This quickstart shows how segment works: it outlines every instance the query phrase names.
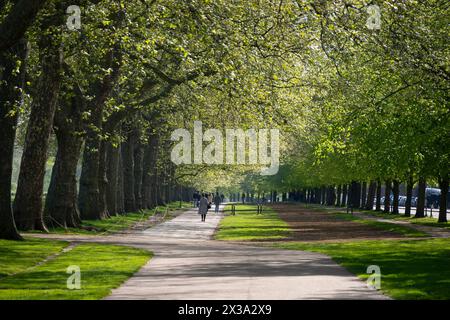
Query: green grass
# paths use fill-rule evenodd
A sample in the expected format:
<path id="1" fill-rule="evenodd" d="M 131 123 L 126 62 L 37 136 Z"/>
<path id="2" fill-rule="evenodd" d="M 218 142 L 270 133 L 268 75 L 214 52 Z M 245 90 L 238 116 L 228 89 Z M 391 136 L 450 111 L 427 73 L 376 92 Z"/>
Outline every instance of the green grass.
<path id="1" fill-rule="evenodd" d="M 399 299 L 450 299 L 450 239 L 424 239 L 420 240 L 363 241 L 339 243 L 307 243 L 293 242 L 275 243 L 274 246 L 285 249 L 310 251 L 322 253 L 331 256 L 335 261 L 363 279 L 367 279 L 369 275 L 366 272 L 368 265 L 378 265 L 381 270 L 381 290 L 392 298 Z"/>
<path id="2" fill-rule="evenodd" d="M 362 218 L 344 213 L 333 213 L 333 215 L 340 219 L 346 220 L 368 225 L 377 229 L 381 229 L 408 237 L 428 237 L 429 235 L 423 231 L 417 230 L 407 226 L 386 222 L 382 222 L 371 220 L 366 220 Z"/>
<path id="3" fill-rule="evenodd" d="M 364 224 L 368 225 L 374 228 L 388 231 L 402 235 L 406 237 L 428 237 L 429 235 L 422 231 L 414 229 L 408 226 L 395 224 L 387 222 L 381 222 L 372 220 L 368 220 L 352 215 L 346 213 L 346 211 L 341 211 L 341 209 L 333 207 L 326 207 L 318 205 L 308 205 L 308 209 L 320 212 L 328 213 L 333 215 L 337 218 Z M 305 208 L 304 204 L 302 207 Z M 361 209 L 357 211 L 362 211 Z"/>
<path id="4" fill-rule="evenodd" d="M 145 210 L 144 212 L 128 213 L 125 215 L 112 216 L 111 218 L 100 220 L 82 220 L 82 228 L 90 228 L 88 229 L 82 229 L 70 228 L 66 231 L 70 233 L 95 234 L 102 233 L 108 234 L 125 230 L 142 221 L 143 222 L 155 214 L 155 210 Z M 64 232 L 64 229 L 60 228 L 52 229 L 53 232 Z"/>
<path id="5" fill-rule="evenodd" d="M 49 228 L 50 233 L 78 234 L 89 235 L 110 234 L 116 232 L 122 231 L 131 227 L 141 221 L 144 221 L 150 217 L 154 214 L 154 210 L 147 210 L 143 212 L 129 213 L 125 215 L 112 216 L 111 218 L 100 220 L 83 220 L 82 223 L 81 228 L 64 228 L 60 227 L 54 228 Z M 43 233 L 40 231 L 31 231 L 28 233 Z"/>
<path id="6" fill-rule="evenodd" d="M 236 205 L 236 216 L 229 215 L 222 219 L 219 225 L 219 229 L 215 235 L 215 239 L 220 240 L 232 240 L 236 241 L 255 240 L 269 240 L 282 239 L 289 236 L 289 228 L 287 223 L 280 219 L 276 212 L 274 212 L 271 208 L 265 207 L 263 214 L 257 215 L 256 212 L 256 206 L 252 205 Z M 231 206 L 228 206 L 224 209 L 229 210 Z M 252 210 L 250 211 L 240 211 L 238 210 Z"/>
<path id="7" fill-rule="evenodd" d="M 438 211 L 436 210 L 432 213 L 435 218 L 427 217 L 421 218 L 407 217 L 402 214 L 390 214 L 379 212 L 363 210 L 358 210 L 362 213 L 376 217 L 384 219 L 389 219 L 409 222 L 410 223 L 420 225 L 443 228 L 449 230 L 450 230 L 450 223 L 439 223 L 437 220 Z"/>
<path id="8" fill-rule="evenodd" d="M 114 245 L 92 244 L 81 244 L 70 251 L 62 254 L 54 259 L 34 268 L 29 269 L 17 274 L 0 278 L 0 299 L 52 300 L 57 299 L 99 299 L 108 295 L 112 289 L 117 287 L 132 275 L 151 258 L 151 253 L 145 250 Z M 70 274 L 66 273 L 67 268 L 73 265 L 79 266 L 81 273 L 81 290 L 68 290 L 67 285 L 67 280 Z M 9 270 L 16 268 L 13 262 L 5 262 Z M 2 249 L 6 244 L 9 249 L 14 243 L 2 243 Z M 28 240 L 23 243 L 33 243 L 35 240 Z"/>
<path id="9" fill-rule="evenodd" d="M 59 252 L 69 244 L 67 242 L 59 241 L 54 241 L 42 239 L 27 239 L 27 241 L 20 241 L 0 240 L 0 282 L 3 277 L 16 273 L 24 271 L 24 270 L 33 266 L 44 259 L 48 256 Z"/>
<path id="10" fill-rule="evenodd" d="M 100 220 L 82 220 L 82 228 L 51 228 L 49 233 L 83 234 L 88 235 L 109 234 L 122 231 L 130 228 L 140 222 L 144 222 L 156 213 L 155 209 L 149 209 L 141 212 L 129 213 L 124 215 L 112 216 L 111 218 Z M 164 214 L 168 206 L 169 212 L 192 207 L 191 202 L 182 202 L 180 207 L 179 200 L 168 204 L 167 206 L 158 206 L 158 213 Z M 42 233 L 39 231 L 33 231 L 30 233 Z"/>
<path id="11" fill-rule="evenodd" d="M 416 218 L 413 216 L 407 218 L 404 214 L 400 214 L 384 213 L 379 211 L 375 211 L 362 209 L 355 209 L 356 212 L 358 212 L 375 217 L 390 220 L 396 220 L 408 222 L 414 224 L 442 228 L 450 230 L 450 223 L 439 223 L 437 218 L 438 216 L 438 209 L 433 209 L 433 218 L 429 217 L 420 218 Z M 335 211 L 345 210 L 345 208 L 329 207 L 325 207 L 320 205 L 314 204 L 310 204 L 309 207 L 315 210 L 324 211 L 331 210 Z"/>
<path id="12" fill-rule="evenodd" d="M 379 265 L 382 274 L 381 290 L 388 295 L 396 299 L 450 299 L 450 239 L 419 239 L 417 240 L 379 240 L 332 243 L 313 243 L 281 241 L 270 244 L 279 248 L 295 250 L 304 250 L 322 253 L 330 256 L 337 262 L 364 280 L 368 278 L 367 267 L 371 265 Z M 237 211 L 236 216 L 228 216 L 223 219 L 215 239 L 224 240 L 269 240 L 285 238 L 289 235 L 289 227 L 272 211 L 259 216 L 254 212 L 241 212 Z M 322 207 L 310 207 L 311 209 L 330 213 L 341 219 L 369 225 L 375 228 L 386 230 L 409 237 L 425 237 L 427 234 L 407 226 L 369 220 L 341 213 Z M 240 206 L 236 209 L 251 209 L 255 210 L 255 206 Z"/>

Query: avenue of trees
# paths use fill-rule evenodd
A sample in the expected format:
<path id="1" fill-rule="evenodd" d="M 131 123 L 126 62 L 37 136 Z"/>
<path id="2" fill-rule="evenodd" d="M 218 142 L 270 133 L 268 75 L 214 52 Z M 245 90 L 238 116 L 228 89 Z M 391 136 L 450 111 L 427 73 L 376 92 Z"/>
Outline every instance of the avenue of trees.
<path id="1" fill-rule="evenodd" d="M 341 206 L 349 205 L 360 208 L 399 212 L 398 196 L 400 183 L 406 184 L 406 194 L 405 215 L 411 215 L 412 189 L 418 185 L 418 199 L 415 217 L 423 217 L 425 213 L 425 190 L 427 183 L 437 185 L 441 190 L 439 202 L 439 222 L 447 222 L 450 152 L 449 55 L 448 37 L 449 31 L 449 6 L 443 1 L 414 2 L 410 1 L 386 1 L 381 4 L 381 25 L 379 30 L 364 28 L 361 16 L 362 6 L 342 2 L 315 7 L 315 12 L 321 14 L 321 19 L 310 19 L 309 24 L 318 23 L 313 27 L 319 31 L 321 54 L 316 53 L 313 63 L 307 65 L 310 72 L 302 74 L 302 81 L 307 83 L 308 93 L 288 89 L 285 94 L 297 101 L 291 103 L 300 106 L 285 114 L 288 124 L 283 128 L 288 134 L 285 143 L 283 166 L 277 176 L 263 178 L 255 174 L 248 174 L 238 185 L 250 195 L 262 194 L 273 199 L 277 191 L 291 194 L 295 199 L 310 202 Z M 238 193 L 237 188 L 230 188 L 234 194 Z M 391 192 L 394 200 L 390 203 Z M 301 83 L 295 88 L 303 88 Z"/>
<path id="2" fill-rule="evenodd" d="M 449 8 L 445 1 L 380 1 L 381 20 L 380 29 L 367 28 L 367 1 L 223 0 L 109 0 L 46 0 L 24 1 L 0 0 L 0 239 L 21 239 L 18 230 L 45 230 L 49 227 L 78 227 L 83 219 L 102 219 L 182 199 L 189 200 L 194 188 L 236 183 L 233 175 L 241 174 L 257 190 L 300 190 L 305 197 L 318 197 L 320 190 L 327 190 L 330 205 L 351 187 L 355 201 L 361 186 L 369 191 L 363 202 L 368 208 L 383 182 L 397 193 L 399 182 L 408 182 L 408 192 L 417 182 L 423 190 L 428 180 L 436 181 L 442 190 L 440 220 L 445 222 L 446 196 L 449 185 L 450 146 L 448 37 L 449 31 Z M 282 134 L 282 167 L 278 175 L 267 177 L 249 174 L 240 166 L 176 166 L 170 161 L 171 133 L 176 128 L 192 129 L 193 120 L 202 120 L 206 128 L 279 128 Z M 12 197 L 11 183 L 13 155 L 16 144 L 23 146 L 17 189 Z M 72 16 L 67 8 L 74 5 L 80 8 L 80 28 L 71 31 Z M 44 175 L 49 156 L 54 157 L 50 186 L 44 191 Z M 417 215 L 424 210 L 421 198 Z M 81 174 L 78 180 L 77 169 L 80 165 Z"/>

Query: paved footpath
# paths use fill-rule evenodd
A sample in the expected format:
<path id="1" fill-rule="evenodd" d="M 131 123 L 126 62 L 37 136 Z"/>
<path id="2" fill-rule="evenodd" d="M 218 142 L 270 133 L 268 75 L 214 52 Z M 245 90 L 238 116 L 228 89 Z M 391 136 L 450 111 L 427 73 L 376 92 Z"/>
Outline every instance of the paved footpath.
<path id="1" fill-rule="evenodd" d="M 174 219 L 137 234 L 121 237 L 120 243 L 145 248 L 154 252 L 155 256 L 137 273 L 111 294 L 107 299 L 168 299 L 172 300 L 183 299 L 386 299 L 386 297 L 367 287 L 365 283 L 338 265 L 325 255 L 314 253 L 276 249 L 229 243 L 210 240 L 223 215 L 208 214 L 206 222 L 201 222 L 199 216 L 193 209 Z"/>
<path id="2" fill-rule="evenodd" d="M 110 236 L 46 235 L 40 237 L 54 238 L 77 242 L 98 242 L 124 245 L 146 249 L 154 252 L 154 257 L 134 275 L 121 286 L 113 291 L 106 299 L 163 299 L 167 300 L 192 299 L 224 300 L 237 299 L 241 300 L 316 299 L 389 299 L 377 291 L 367 288 L 366 284 L 324 254 L 262 247 L 210 240 L 223 214 L 209 213 L 205 222 L 201 222 L 200 217 L 194 209 L 186 212 L 169 221 L 165 222 L 146 230 Z"/>

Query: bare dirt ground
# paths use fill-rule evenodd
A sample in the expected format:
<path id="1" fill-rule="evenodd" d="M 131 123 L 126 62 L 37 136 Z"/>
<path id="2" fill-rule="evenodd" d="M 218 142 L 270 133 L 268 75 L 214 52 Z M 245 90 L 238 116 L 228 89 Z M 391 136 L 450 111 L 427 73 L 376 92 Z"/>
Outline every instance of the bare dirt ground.
<path id="1" fill-rule="evenodd" d="M 363 224 L 357 222 L 342 220 L 336 217 L 331 214 L 311 209 L 304 208 L 294 204 L 276 204 L 271 206 L 279 215 L 281 219 L 287 222 L 292 229 L 291 236 L 287 239 L 281 241 L 330 241 L 334 242 L 339 241 L 367 240 L 380 239 L 397 239 L 405 237 L 396 233 L 383 230 Z"/>

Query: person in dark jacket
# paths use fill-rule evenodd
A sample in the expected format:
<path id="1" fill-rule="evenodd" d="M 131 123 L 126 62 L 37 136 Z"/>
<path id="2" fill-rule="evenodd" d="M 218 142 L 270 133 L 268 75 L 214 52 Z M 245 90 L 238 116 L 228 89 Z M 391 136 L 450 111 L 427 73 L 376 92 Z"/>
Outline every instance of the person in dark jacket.
<path id="1" fill-rule="evenodd" d="M 205 194 L 204 193 L 199 202 L 199 205 L 198 214 L 202 215 L 201 216 L 201 221 L 203 222 L 205 221 L 208 210 L 208 206 L 209 206 L 208 200 Z"/>
<path id="2" fill-rule="evenodd" d="M 198 207 L 199 205 L 199 201 L 201 197 L 200 193 L 197 191 L 195 191 L 193 195 L 193 201 L 194 207 Z"/>
<path id="3" fill-rule="evenodd" d="M 222 201 L 222 198 L 220 197 L 218 192 L 216 192 L 216 194 L 214 198 L 215 209 L 215 213 L 219 213 L 219 207 Z"/>

